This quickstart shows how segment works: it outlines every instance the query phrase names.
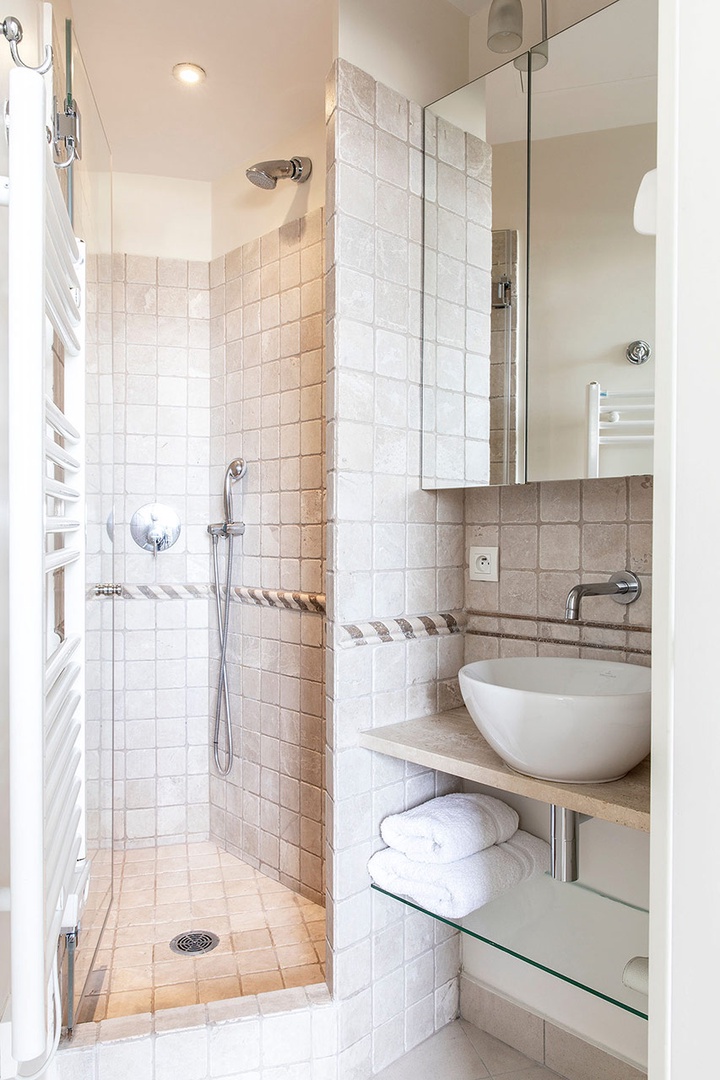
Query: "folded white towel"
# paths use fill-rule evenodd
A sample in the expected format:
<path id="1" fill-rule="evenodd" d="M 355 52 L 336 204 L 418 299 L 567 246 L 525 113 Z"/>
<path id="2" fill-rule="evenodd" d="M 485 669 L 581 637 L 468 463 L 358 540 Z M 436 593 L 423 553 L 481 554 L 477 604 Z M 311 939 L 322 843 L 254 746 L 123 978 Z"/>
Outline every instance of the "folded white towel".
<path id="1" fill-rule="evenodd" d="M 547 843 L 523 831 L 517 831 L 511 840 L 450 864 L 424 864 L 415 862 L 390 847 L 377 852 L 369 859 L 368 870 L 375 883 L 386 891 L 406 896 L 421 907 L 446 918 L 457 919 L 486 904 L 533 875 L 548 870 L 550 862 L 550 849 Z"/>
<path id="2" fill-rule="evenodd" d="M 449 794 L 429 801 L 403 813 L 392 815 L 384 819 L 380 827 L 382 838 L 388 846 L 401 852 L 416 862 L 446 864 L 468 857 L 493 845 L 509 840 L 518 829 L 519 819 L 515 810 L 495 797 L 479 794 Z"/>

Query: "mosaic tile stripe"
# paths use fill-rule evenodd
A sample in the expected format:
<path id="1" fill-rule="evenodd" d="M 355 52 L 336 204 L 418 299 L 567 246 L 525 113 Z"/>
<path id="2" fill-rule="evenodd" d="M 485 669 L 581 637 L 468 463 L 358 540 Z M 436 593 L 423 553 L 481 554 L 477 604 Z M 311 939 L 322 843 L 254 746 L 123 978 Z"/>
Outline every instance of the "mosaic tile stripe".
<path id="1" fill-rule="evenodd" d="M 464 631 L 467 621 L 464 612 L 449 612 L 397 617 L 397 618 L 345 624 L 340 627 L 339 646 L 343 648 L 364 645 L 399 642 L 460 633 Z"/>
<path id="2" fill-rule="evenodd" d="M 205 598 L 211 595 L 211 587 L 207 584 L 158 584 L 128 585 L 122 584 L 121 598 L 129 600 L 187 600 Z"/>
<path id="3" fill-rule="evenodd" d="M 232 599 L 238 602 L 263 606 L 315 613 L 324 613 L 326 609 L 326 598 L 324 594 L 317 594 L 297 591 L 271 590 L 238 586 L 231 590 Z"/>
<path id="4" fill-rule="evenodd" d="M 326 608 L 326 595 L 298 591 L 261 589 L 238 586 L 231 589 L 231 599 L 236 602 L 283 609 L 322 614 Z M 127 600 L 187 600 L 205 598 L 214 595 L 214 586 L 207 584 L 144 584 L 142 585 L 122 585 L 120 596 Z M 87 594 L 89 598 L 96 598 L 94 586 L 89 589 Z"/>

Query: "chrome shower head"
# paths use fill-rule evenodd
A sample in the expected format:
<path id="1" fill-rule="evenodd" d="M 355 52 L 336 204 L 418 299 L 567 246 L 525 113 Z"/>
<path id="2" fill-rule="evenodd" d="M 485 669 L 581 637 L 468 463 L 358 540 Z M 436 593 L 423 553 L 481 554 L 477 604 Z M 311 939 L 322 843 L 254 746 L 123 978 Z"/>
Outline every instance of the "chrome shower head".
<path id="1" fill-rule="evenodd" d="M 312 164 L 311 159 L 302 157 L 294 157 L 289 160 L 273 160 L 258 163 L 246 170 L 246 177 L 257 187 L 270 190 L 276 187 L 278 179 L 290 179 L 297 183 L 305 183 L 312 173 Z"/>
<path id="2" fill-rule="evenodd" d="M 233 522 L 233 517 L 232 496 L 231 489 L 234 482 L 240 480 L 245 474 L 247 470 L 247 465 L 244 459 L 240 458 L 236 458 L 231 461 L 227 468 L 224 483 L 224 503 L 225 521 L 229 524 Z"/>

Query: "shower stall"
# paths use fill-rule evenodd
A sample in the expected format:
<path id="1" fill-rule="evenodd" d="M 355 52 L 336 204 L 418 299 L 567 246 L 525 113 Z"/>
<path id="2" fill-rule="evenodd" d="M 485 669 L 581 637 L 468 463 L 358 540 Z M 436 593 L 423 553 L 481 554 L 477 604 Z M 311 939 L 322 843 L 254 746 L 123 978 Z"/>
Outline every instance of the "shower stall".
<path id="1" fill-rule="evenodd" d="M 80 1023 L 324 982 L 324 647 L 323 532 L 324 504 L 321 214 L 313 213 L 208 264 L 119 253 L 99 266 L 98 299 L 112 292 L 114 451 L 112 596 L 89 600 L 97 623 L 114 607 L 113 902 L 79 1006 Z M 176 513 L 181 528 L 176 543 L 144 550 L 128 527 L 140 508 L 158 505 Z M 308 316 L 294 311 L 280 291 L 280 266 L 303 265 L 319 305 Z M 286 316 L 270 327 L 255 322 L 262 276 L 278 281 L 275 304 Z M 109 678 L 109 660 L 100 658 L 98 679 Z"/>
<path id="2" fill-rule="evenodd" d="M 103 496 L 98 544 L 112 547 L 112 571 L 98 571 L 103 594 L 87 600 L 94 633 L 94 684 L 112 685 L 113 720 L 98 718 L 98 731 L 114 733 L 112 803 L 112 904 L 86 979 L 78 977 L 79 1023 L 324 982 L 324 522 L 322 216 L 316 211 L 209 263 L 116 252 L 97 261 L 97 333 L 111 338 L 112 380 L 90 372 L 88 398 L 112 409 L 113 470 L 99 469 L 98 485 L 112 483 Z M 176 513 L 180 529 L 176 543 L 143 548 L 129 527 L 138 511 L 159 506 Z M 301 310 L 292 303 L 301 278 L 312 303 Z M 281 289 L 281 267 L 285 278 L 297 268 L 298 282 Z M 107 779 L 97 789 L 108 797 Z"/>
<path id="3" fill-rule="evenodd" d="M 324 491 L 323 232 L 321 211 L 310 213 L 209 263 L 113 251 L 110 152 L 70 21 L 53 31 L 53 93 L 69 112 L 83 113 L 83 141 L 61 162 L 60 183 L 74 231 L 86 244 L 85 456 L 81 464 L 87 508 L 84 591 L 85 702 L 84 749 L 80 770 L 86 867 L 78 918 L 60 936 L 60 1019 L 62 1027 L 324 981 Z M 66 566 L 52 564 L 52 631 L 62 646 Z M 298 159 L 286 176 L 299 182 L 310 174 L 310 160 Z M 158 518 L 159 505 L 175 514 L 178 525 L 167 534 Z M 64 357 L 55 355 L 49 385 L 60 388 Z M 5 867 L 0 859 L 0 898 L 7 898 Z"/>

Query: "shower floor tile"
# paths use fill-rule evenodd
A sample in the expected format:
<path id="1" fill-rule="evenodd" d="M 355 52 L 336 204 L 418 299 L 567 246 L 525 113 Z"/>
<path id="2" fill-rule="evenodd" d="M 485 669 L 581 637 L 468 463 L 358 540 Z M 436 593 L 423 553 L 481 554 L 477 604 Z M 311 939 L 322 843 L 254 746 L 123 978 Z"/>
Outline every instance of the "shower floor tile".
<path id="1" fill-rule="evenodd" d="M 78 1014 L 78 1022 L 88 1022 L 324 982 L 325 910 L 209 842 L 116 852 L 115 863 L 115 895 L 109 918 Z M 179 932 L 208 929 L 220 937 L 219 946 L 205 955 L 183 956 L 171 951 L 169 943 Z"/>

